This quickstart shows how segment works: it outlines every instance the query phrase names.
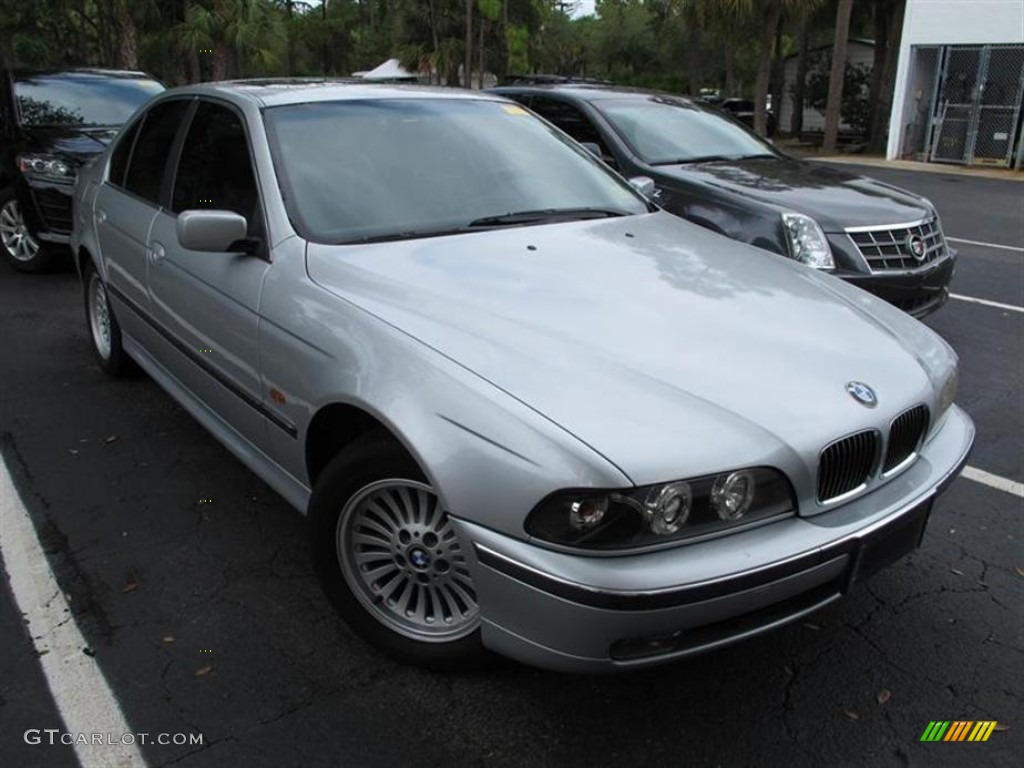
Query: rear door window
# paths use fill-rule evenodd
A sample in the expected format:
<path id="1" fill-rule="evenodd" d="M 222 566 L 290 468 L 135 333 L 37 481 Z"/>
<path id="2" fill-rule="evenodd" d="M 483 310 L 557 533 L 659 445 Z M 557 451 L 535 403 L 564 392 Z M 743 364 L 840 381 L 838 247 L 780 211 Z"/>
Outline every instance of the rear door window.
<path id="1" fill-rule="evenodd" d="M 138 133 L 125 177 L 124 189 L 146 200 L 158 204 L 166 165 L 177 132 L 191 102 L 183 100 L 173 100 L 158 104 L 147 113 Z"/>

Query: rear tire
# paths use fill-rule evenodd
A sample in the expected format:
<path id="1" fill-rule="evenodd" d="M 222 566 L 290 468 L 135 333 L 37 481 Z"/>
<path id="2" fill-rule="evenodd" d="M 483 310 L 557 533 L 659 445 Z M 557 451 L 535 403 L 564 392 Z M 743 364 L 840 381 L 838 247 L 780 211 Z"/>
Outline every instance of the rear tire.
<path id="1" fill-rule="evenodd" d="M 317 479 L 309 505 L 311 544 L 316 572 L 328 597 L 349 626 L 366 641 L 402 662 L 447 671 L 479 669 L 492 659 L 481 643 L 476 595 L 465 562 L 463 548 L 437 498 L 414 461 L 385 432 L 374 432 L 350 444 L 329 463 Z"/>
<path id="2" fill-rule="evenodd" d="M 83 269 L 84 302 L 87 324 L 92 348 L 101 369 L 111 377 L 120 378 L 134 374 L 139 369 L 123 349 L 121 330 L 109 302 L 104 282 L 92 262 L 88 260 Z"/>
<path id="3" fill-rule="evenodd" d="M 46 271 L 53 267 L 57 255 L 45 244 L 38 241 L 30 231 L 24 217 L 21 204 L 12 188 L 8 187 L 0 190 L 0 250 L 14 269 L 26 273 L 37 273 Z"/>

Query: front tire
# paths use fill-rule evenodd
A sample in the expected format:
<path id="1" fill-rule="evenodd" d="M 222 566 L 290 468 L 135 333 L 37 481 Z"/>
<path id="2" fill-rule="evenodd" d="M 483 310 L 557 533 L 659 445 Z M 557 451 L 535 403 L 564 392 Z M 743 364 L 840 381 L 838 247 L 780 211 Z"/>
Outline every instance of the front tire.
<path id="1" fill-rule="evenodd" d="M 464 670 L 482 667 L 490 657 L 481 645 L 477 599 L 462 546 L 439 500 L 412 459 L 386 434 L 378 431 L 354 442 L 329 463 L 317 480 L 309 503 L 311 542 L 316 572 L 329 599 L 350 627 L 366 641 L 403 662 L 443 670 Z"/>
<path id="2" fill-rule="evenodd" d="M 38 273 L 48 270 L 54 265 L 55 254 L 36 239 L 29 230 L 21 204 L 11 187 L 0 190 L 0 249 L 6 259 L 16 270 L 27 273 Z"/>
<path id="3" fill-rule="evenodd" d="M 134 363 L 123 350 L 121 330 L 109 302 L 104 282 L 92 262 L 88 261 L 83 270 L 84 302 L 87 324 L 92 348 L 100 368 L 111 377 L 120 378 L 133 374 L 137 369 Z"/>

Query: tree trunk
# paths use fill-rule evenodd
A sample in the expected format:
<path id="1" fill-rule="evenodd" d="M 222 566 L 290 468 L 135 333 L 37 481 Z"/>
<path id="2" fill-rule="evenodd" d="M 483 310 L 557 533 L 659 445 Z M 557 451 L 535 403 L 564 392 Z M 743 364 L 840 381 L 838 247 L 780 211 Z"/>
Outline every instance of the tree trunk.
<path id="1" fill-rule="evenodd" d="M 792 96 L 793 100 L 793 109 L 791 120 L 790 131 L 792 135 L 802 139 L 804 103 L 804 97 L 808 65 L 808 55 L 810 32 L 810 23 L 806 17 L 801 21 L 800 36 L 800 46 L 796 70 L 796 77 Z"/>
<path id="2" fill-rule="evenodd" d="M 888 28 L 889 4 L 888 0 L 873 0 L 872 6 L 874 41 L 874 45 L 871 78 L 869 93 L 869 101 L 871 112 L 868 128 L 868 141 L 873 140 L 873 133 L 879 108 L 879 102 L 882 84 L 885 57 L 887 49 L 889 26 Z"/>
<path id="3" fill-rule="evenodd" d="M 890 9 L 887 46 L 877 106 L 871 128 L 871 150 L 876 152 L 884 149 L 887 137 L 887 129 L 890 120 L 897 65 L 901 43 L 905 8 L 905 2 L 901 0 Z"/>
<path id="4" fill-rule="evenodd" d="M 781 0 L 768 0 L 760 36 L 760 56 L 755 85 L 754 122 L 754 130 L 761 136 L 766 136 L 767 132 L 766 123 L 766 104 L 770 78 L 776 30 L 781 20 Z"/>
<path id="5" fill-rule="evenodd" d="M 487 22 L 481 13 L 479 25 L 478 50 L 479 72 L 478 86 L 481 91 L 484 87 L 485 54 L 484 41 L 485 23 Z"/>
<path id="6" fill-rule="evenodd" d="M 771 87 L 772 103 L 772 111 L 776 120 L 776 127 L 782 110 L 785 87 L 785 60 L 783 54 L 783 21 L 780 17 L 780 21 L 777 26 L 774 49 L 774 58 L 772 68 L 772 83 Z"/>
<path id="7" fill-rule="evenodd" d="M 137 48 L 137 30 L 129 3 L 122 0 L 117 6 L 117 23 L 119 34 L 119 39 L 117 43 L 117 68 L 126 69 L 134 70 L 138 69 Z"/>
<path id="8" fill-rule="evenodd" d="M 294 9 L 294 0 L 285 0 L 284 4 L 286 17 L 286 56 L 287 76 L 295 76 L 295 42 L 293 37 L 294 31 L 293 23 Z"/>
<path id="9" fill-rule="evenodd" d="M 509 0 L 503 0 L 502 5 L 502 43 L 501 70 L 498 74 L 498 85 L 503 84 L 509 73 Z"/>
<path id="10" fill-rule="evenodd" d="M 211 76 L 212 81 L 220 81 L 226 79 L 227 75 L 228 57 L 228 51 L 226 45 L 221 41 L 216 41 L 213 45 Z"/>
<path id="11" fill-rule="evenodd" d="M 828 95 L 826 107 L 823 149 L 828 153 L 836 150 L 838 136 L 847 53 L 847 48 L 853 0 L 839 0 L 837 9 L 835 35 L 832 57 Z"/>
<path id="12" fill-rule="evenodd" d="M 723 43 L 723 48 L 725 59 L 725 96 L 730 97 L 735 95 L 737 90 L 736 77 L 735 57 L 734 48 L 731 38 L 727 36 Z"/>
<path id="13" fill-rule="evenodd" d="M 472 67 L 473 27 L 472 23 L 473 13 L 473 0 L 466 0 L 465 41 L 463 87 L 472 88 L 471 75 Z"/>

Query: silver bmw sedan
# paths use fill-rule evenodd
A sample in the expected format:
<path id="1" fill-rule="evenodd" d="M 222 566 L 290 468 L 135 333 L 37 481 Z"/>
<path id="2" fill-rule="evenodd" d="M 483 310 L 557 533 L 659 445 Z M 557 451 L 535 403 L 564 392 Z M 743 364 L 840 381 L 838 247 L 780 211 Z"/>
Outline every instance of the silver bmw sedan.
<path id="1" fill-rule="evenodd" d="M 326 592 L 351 629 L 401 660 L 447 669 L 477 666 L 494 652 L 555 670 L 602 671 L 656 664 L 731 643 L 807 615 L 918 546 L 937 495 L 956 477 L 973 443 L 974 425 L 956 404 L 957 358 L 948 345 L 919 322 L 861 290 L 784 257 L 773 257 L 663 212 L 643 196 L 644 180 L 625 181 L 551 125 L 500 97 L 455 91 L 303 81 L 246 81 L 173 89 L 148 104 L 76 182 L 73 247 L 82 280 L 87 323 L 99 366 L 114 377 L 140 366 L 235 455 L 310 519 L 311 553 Z"/>

